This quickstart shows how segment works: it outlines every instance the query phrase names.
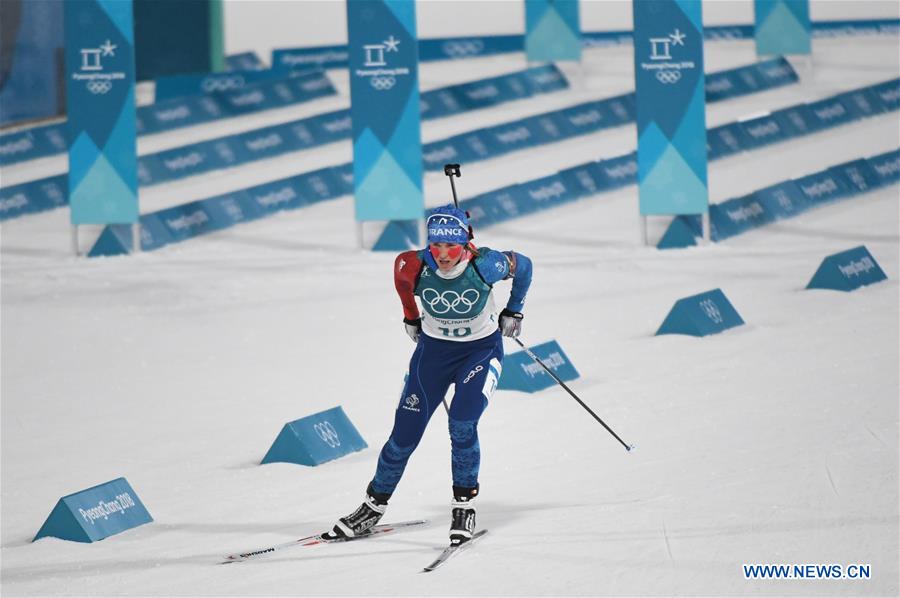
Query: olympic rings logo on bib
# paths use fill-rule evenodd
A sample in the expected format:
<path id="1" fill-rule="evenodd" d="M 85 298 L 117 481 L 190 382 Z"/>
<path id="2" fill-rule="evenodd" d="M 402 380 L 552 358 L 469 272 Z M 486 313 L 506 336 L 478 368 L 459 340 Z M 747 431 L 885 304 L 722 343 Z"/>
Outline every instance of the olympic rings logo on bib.
<path id="1" fill-rule="evenodd" d="M 445 314 L 452 311 L 457 314 L 465 314 L 470 312 L 472 308 L 478 301 L 480 297 L 479 291 L 472 289 L 468 289 L 461 293 L 451 290 L 447 290 L 442 293 L 430 288 L 423 291 L 421 297 L 424 303 L 436 314 Z"/>

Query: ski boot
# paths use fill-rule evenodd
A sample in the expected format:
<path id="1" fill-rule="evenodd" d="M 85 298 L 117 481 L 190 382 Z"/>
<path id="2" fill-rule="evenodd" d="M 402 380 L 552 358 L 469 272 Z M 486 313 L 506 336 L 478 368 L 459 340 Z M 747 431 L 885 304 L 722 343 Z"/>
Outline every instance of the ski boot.
<path id="1" fill-rule="evenodd" d="M 377 524 L 386 511 L 387 503 L 391 495 L 375 492 L 370 484 L 366 491 L 366 496 L 362 504 L 352 513 L 339 519 L 329 534 L 330 537 L 352 538 L 367 534 L 370 528 Z"/>
<path id="2" fill-rule="evenodd" d="M 478 486 L 473 488 L 469 488 L 454 486 L 453 489 L 454 498 L 451 504 L 452 512 L 452 518 L 449 536 L 451 545 L 459 545 L 470 540 L 474 533 L 476 522 L 474 500 L 478 493 Z"/>

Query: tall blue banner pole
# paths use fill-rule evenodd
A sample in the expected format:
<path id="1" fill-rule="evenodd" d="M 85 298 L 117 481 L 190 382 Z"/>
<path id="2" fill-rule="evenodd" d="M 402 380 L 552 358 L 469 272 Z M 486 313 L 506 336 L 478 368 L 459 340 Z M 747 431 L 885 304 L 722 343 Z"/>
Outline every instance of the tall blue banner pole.
<path id="1" fill-rule="evenodd" d="M 418 75 L 418 46 L 416 36 L 415 5 L 414 0 L 347 0 L 347 11 L 353 143 L 353 169 L 356 218 L 361 241 L 362 222 L 379 220 L 400 221 L 420 221 L 424 215 L 423 178 L 423 162 L 421 144 Z"/>
<path id="2" fill-rule="evenodd" d="M 572 61 L 580 62 L 582 49 L 579 15 L 579 0 L 525 0 L 526 22 L 525 46 L 527 61 L 534 62 Z"/>
<path id="3" fill-rule="evenodd" d="M 83 224 L 136 224 L 139 218 L 136 143 L 135 81 L 133 10 L 132 0 L 68 0 L 64 3 L 68 151 L 69 159 L 68 185 L 71 221 L 77 253 L 77 226 Z"/>
<path id="4" fill-rule="evenodd" d="M 811 34 L 812 28 L 809 10 L 809 0 L 754 0 L 755 29 L 754 33 L 757 55 L 811 55 Z"/>
<path id="5" fill-rule="evenodd" d="M 638 134 L 638 175 L 640 212 L 644 225 L 644 240 L 646 244 L 646 215 L 708 215 L 707 166 L 707 144 L 705 114 L 705 82 L 703 56 L 702 14 L 700 0 L 633 0 L 637 130 Z"/>

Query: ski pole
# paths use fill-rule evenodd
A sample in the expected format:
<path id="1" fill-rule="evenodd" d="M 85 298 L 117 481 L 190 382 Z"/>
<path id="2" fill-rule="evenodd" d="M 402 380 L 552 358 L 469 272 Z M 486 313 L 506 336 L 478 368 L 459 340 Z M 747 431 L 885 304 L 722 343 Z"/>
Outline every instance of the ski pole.
<path id="1" fill-rule="evenodd" d="M 628 445 L 589 407 L 538 357 L 517 337 L 513 337 L 513 340 L 521 346 L 529 356 L 537 363 L 563 388 L 613 436 L 619 442 L 624 446 L 627 452 L 633 450 L 634 445 Z"/>
<path id="2" fill-rule="evenodd" d="M 459 164 L 445 164 L 444 169 L 444 174 L 449 177 L 450 181 L 454 204 L 455 207 L 459 208 L 457 195 L 453 178 L 454 176 L 461 177 L 460 166 Z M 449 407 L 445 399 L 442 399 L 442 402 L 448 415 L 449 415 Z"/>
<path id="3" fill-rule="evenodd" d="M 461 177 L 460 164 L 444 164 L 444 174 L 449 177 L 455 207 L 459 208 L 458 198 L 453 177 Z M 469 240 L 474 239 L 474 233 L 471 224 L 468 227 Z M 467 218 L 471 218 L 471 216 L 467 209 L 465 213 Z"/>
<path id="4" fill-rule="evenodd" d="M 454 176 L 461 177 L 460 166 L 459 164 L 444 164 L 444 174 L 450 178 L 450 182 L 451 186 L 454 203 L 455 207 L 459 207 L 457 195 L 453 178 Z"/>

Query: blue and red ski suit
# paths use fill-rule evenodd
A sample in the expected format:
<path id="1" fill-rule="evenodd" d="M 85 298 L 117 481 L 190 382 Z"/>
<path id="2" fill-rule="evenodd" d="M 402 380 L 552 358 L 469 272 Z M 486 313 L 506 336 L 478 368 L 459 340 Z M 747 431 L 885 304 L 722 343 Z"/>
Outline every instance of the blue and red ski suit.
<path id="1" fill-rule="evenodd" d="M 409 458 L 418 445 L 432 415 L 439 409 L 450 385 L 456 385 L 449 411 L 449 425 L 453 487 L 477 488 L 480 460 L 477 424 L 500 378 L 504 352 L 493 297 L 493 284 L 506 279 L 512 279 L 512 287 L 506 309 L 521 313 L 531 279 L 532 268 L 530 259 L 514 251 L 503 252 L 469 245 L 471 259 L 461 261 L 449 274 L 440 272 L 429 250 L 408 251 L 400 254 L 394 264 L 395 285 L 407 320 L 415 320 L 421 316 L 415 297 L 419 297 L 422 307 L 422 331 L 411 359 L 404 388 L 396 411 L 393 429 L 379 456 L 377 469 L 370 488 L 387 496 L 393 493 L 402 476 Z"/>

